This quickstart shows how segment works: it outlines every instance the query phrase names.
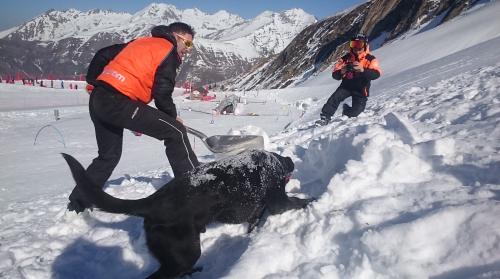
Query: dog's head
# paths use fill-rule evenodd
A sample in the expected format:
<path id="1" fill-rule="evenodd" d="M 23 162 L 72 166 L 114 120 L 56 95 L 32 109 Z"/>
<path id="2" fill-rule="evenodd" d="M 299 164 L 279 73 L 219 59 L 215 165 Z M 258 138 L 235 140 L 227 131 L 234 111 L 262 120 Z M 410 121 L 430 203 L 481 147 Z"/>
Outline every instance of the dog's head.
<path id="1" fill-rule="evenodd" d="M 271 155 L 275 157 L 280 163 L 281 167 L 282 167 L 284 172 L 284 176 L 285 184 L 290 180 L 292 173 L 295 167 L 293 162 L 291 158 L 289 157 L 285 157 L 273 152 L 271 152 Z"/>

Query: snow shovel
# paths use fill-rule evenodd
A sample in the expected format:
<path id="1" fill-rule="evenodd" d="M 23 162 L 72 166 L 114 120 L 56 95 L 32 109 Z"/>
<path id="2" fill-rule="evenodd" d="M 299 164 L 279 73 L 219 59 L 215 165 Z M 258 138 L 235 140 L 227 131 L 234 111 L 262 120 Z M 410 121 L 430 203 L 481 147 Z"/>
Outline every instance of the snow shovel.
<path id="1" fill-rule="evenodd" d="M 264 141 L 262 136 L 252 135 L 215 135 L 209 137 L 201 132 L 187 126 L 186 125 L 187 132 L 201 139 L 205 146 L 213 153 L 238 153 L 246 150 L 253 149 L 264 149 Z"/>

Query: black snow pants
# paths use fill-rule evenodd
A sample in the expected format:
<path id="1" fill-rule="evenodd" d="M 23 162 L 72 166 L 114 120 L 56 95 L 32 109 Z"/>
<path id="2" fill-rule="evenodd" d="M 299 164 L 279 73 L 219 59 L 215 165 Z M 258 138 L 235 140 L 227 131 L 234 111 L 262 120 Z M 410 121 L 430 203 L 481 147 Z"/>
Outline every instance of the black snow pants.
<path id="1" fill-rule="evenodd" d="M 355 117 L 365 110 L 367 99 L 367 97 L 360 92 L 339 87 L 329 98 L 328 100 L 322 108 L 321 114 L 329 119 L 333 116 L 337 109 L 340 103 L 349 97 L 352 97 L 352 107 L 345 104 L 344 105 L 342 114 L 351 117 Z"/>
<path id="2" fill-rule="evenodd" d="M 103 186 L 120 160 L 122 151 L 123 135 L 124 128 L 133 131 L 139 132 L 157 139 L 164 141 L 166 155 L 173 170 L 174 176 L 178 177 L 200 165 L 192 149 L 184 126 L 174 118 L 161 111 L 141 102 L 132 100 L 124 95 L 102 86 L 97 86 L 91 94 L 89 102 L 89 112 L 95 128 L 95 132 L 98 148 L 98 155 L 87 168 L 87 174 L 92 181 L 99 186 Z"/>

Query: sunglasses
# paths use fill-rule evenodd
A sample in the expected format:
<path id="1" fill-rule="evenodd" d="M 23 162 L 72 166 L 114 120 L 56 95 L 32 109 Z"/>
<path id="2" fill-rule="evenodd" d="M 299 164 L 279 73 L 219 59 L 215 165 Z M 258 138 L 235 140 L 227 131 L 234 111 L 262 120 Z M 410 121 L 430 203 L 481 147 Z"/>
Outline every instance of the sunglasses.
<path id="1" fill-rule="evenodd" d="M 354 40 L 350 41 L 350 48 L 355 49 L 363 49 L 365 46 L 365 42 L 360 40 Z"/>
<path id="2" fill-rule="evenodd" d="M 191 40 L 189 40 L 186 38 L 176 33 L 173 33 L 182 40 L 184 44 L 187 48 L 192 48 L 194 44 L 193 43 Z"/>

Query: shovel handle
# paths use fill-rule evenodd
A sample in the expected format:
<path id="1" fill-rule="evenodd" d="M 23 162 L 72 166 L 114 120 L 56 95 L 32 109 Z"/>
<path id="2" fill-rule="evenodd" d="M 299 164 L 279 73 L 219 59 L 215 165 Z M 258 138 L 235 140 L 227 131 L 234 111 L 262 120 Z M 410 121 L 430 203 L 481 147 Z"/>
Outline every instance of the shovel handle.
<path id="1" fill-rule="evenodd" d="M 200 131 L 194 129 L 185 125 L 184 125 L 188 133 L 189 133 L 201 139 L 201 140 L 205 140 L 207 137 L 207 135 L 206 135 Z"/>

